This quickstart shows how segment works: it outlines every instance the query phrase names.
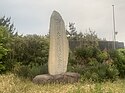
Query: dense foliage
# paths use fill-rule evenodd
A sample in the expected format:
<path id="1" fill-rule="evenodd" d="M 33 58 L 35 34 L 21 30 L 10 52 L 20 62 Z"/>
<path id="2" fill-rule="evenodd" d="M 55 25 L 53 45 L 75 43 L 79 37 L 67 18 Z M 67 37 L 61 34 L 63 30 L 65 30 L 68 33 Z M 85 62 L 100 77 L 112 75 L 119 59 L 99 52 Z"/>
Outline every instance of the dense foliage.
<path id="1" fill-rule="evenodd" d="M 14 73 L 15 71 L 18 75 L 32 78 L 33 77 L 38 74 L 47 73 L 47 69 L 48 55 L 48 51 L 49 45 L 48 38 L 42 36 L 34 35 L 26 35 L 28 36 L 20 37 L 16 37 L 14 42 L 13 42 L 11 54 L 12 54 L 11 60 L 16 62 L 16 64 L 14 66 Z"/>
<path id="2" fill-rule="evenodd" d="M 14 33 L 15 29 L 14 26 L 15 25 L 11 23 L 11 17 L 7 18 L 4 16 L 0 18 L 0 26 L 6 27 L 8 29 L 8 33 L 10 33 L 10 36 L 13 36 L 17 34 L 18 33 Z"/>
<path id="3" fill-rule="evenodd" d="M 19 35 L 16 33 L 14 33 L 14 28 L 12 24 L 11 26 L 10 20 L 11 19 L 7 18 L 4 17 L 0 19 L 0 73 L 11 71 L 20 76 L 22 76 L 27 77 L 32 79 L 35 75 L 39 74 L 46 73 L 48 72 L 47 68 L 48 56 L 49 44 L 49 40 L 48 36 L 30 35 L 22 36 L 24 35 Z M 68 32 L 69 36 L 68 39 L 73 41 L 74 40 L 80 40 L 84 41 L 84 45 L 77 48 L 71 51 L 70 49 L 70 52 L 68 70 L 69 71 L 77 72 L 81 74 L 83 80 L 88 79 L 94 81 L 104 81 L 109 79 L 114 80 L 118 78 L 118 77 L 125 78 L 125 51 L 124 49 L 114 50 L 113 51 L 101 50 L 98 48 L 98 38 L 95 32 L 89 31 L 91 32 L 83 34 L 81 33 L 77 34 L 76 29 L 73 23 L 69 23 L 70 31 Z"/>
<path id="4" fill-rule="evenodd" d="M 5 70 L 5 66 L 3 60 L 2 60 L 5 55 L 7 55 L 7 54 L 8 48 L 7 50 L 6 45 L 8 42 L 8 38 L 7 29 L 5 28 L 6 27 L 0 26 L 0 73 Z"/>
<path id="5" fill-rule="evenodd" d="M 0 73 L 2 73 L 8 71 L 13 71 L 17 73 L 17 72 L 21 73 L 22 71 L 29 73 L 31 73 L 27 71 L 32 71 L 32 73 L 39 73 L 38 70 L 36 72 L 36 69 L 40 69 L 43 71 L 42 69 L 45 68 L 44 72 L 47 72 L 47 68 L 48 54 L 48 47 L 49 42 L 48 38 L 44 36 L 34 35 L 25 35 L 27 36 L 20 35 L 16 32 L 15 31 L 14 25 L 10 23 L 11 18 L 6 18 L 5 16 L 1 18 L 0 19 Z M 22 70 L 24 69 L 26 69 L 26 70 Z"/>
<path id="6" fill-rule="evenodd" d="M 112 60 L 113 58 L 114 64 L 117 68 L 120 74 L 121 79 L 122 78 L 125 78 L 125 49 L 118 49 L 120 50 L 111 51 L 110 53 Z"/>
<path id="7" fill-rule="evenodd" d="M 98 82 L 103 81 L 109 79 L 113 80 L 117 79 L 117 77 L 121 74 L 118 69 L 116 65 L 115 64 L 114 60 L 110 57 L 110 55 L 107 50 L 104 50 L 102 51 L 95 47 L 90 47 L 92 46 L 84 48 L 79 48 L 75 50 L 72 54 L 72 56 L 70 56 L 69 61 L 69 66 L 70 66 L 69 70 L 77 72 L 81 74 L 82 76 L 83 74 L 84 79 L 89 79 L 95 81 L 100 81 Z"/>
<path id="8" fill-rule="evenodd" d="M 0 19 L 0 45 L 1 51 L 0 56 L 1 54 L 0 63 L 1 67 L 0 68 L 1 69 L 3 70 L 0 70 L 0 73 L 2 73 L 10 69 L 8 68 L 12 69 L 11 68 L 10 66 L 9 68 L 10 63 L 8 63 L 9 58 L 8 57 L 9 52 L 11 52 L 11 43 L 13 42 L 13 38 L 18 35 L 16 32 L 14 34 L 15 29 L 13 24 L 11 24 L 10 20 L 12 19 L 10 18 L 6 18 L 5 16 L 1 18 Z"/>
<path id="9" fill-rule="evenodd" d="M 14 41 L 12 45 L 12 49 L 13 49 L 12 53 L 13 53 L 11 58 L 14 59 L 16 59 L 16 61 L 21 62 L 22 62 L 23 65 L 35 64 L 42 65 L 46 63 L 48 59 L 48 42 L 47 38 L 41 36 L 35 35 L 26 35 L 28 36 L 20 37 L 22 36 L 18 37 L 16 37 L 15 36 Z"/>

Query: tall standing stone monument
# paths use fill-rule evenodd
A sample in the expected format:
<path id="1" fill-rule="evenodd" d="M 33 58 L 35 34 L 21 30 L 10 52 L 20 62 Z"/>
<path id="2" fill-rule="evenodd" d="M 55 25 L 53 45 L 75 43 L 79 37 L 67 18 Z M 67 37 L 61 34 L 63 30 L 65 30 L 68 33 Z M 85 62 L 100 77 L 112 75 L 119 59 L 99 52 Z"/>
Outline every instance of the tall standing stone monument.
<path id="1" fill-rule="evenodd" d="M 67 70 L 68 58 L 69 50 L 69 46 L 68 41 L 66 35 L 65 25 L 63 20 L 61 16 L 57 11 L 53 11 L 53 12 L 50 19 L 50 30 L 49 28 L 50 34 L 50 42 L 49 55 L 48 68 L 49 74 L 46 74 L 38 75 L 33 78 L 33 82 L 37 84 L 53 83 L 54 82 L 71 83 L 78 82 L 78 81 L 80 77 L 81 76 L 77 73 L 70 72 L 66 72 Z"/>
<path id="2" fill-rule="evenodd" d="M 53 11 L 53 12 L 50 19 L 50 30 L 49 28 L 50 34 L 50 42 L 49 55 L 48 68 L 49 74 L 53 75 L 65 73 L 67 70 L 68 58 L 69 50 L 69 46 L 68 41 L 66 35 L 65 24 L 61 16 L 57 11 Z"/>

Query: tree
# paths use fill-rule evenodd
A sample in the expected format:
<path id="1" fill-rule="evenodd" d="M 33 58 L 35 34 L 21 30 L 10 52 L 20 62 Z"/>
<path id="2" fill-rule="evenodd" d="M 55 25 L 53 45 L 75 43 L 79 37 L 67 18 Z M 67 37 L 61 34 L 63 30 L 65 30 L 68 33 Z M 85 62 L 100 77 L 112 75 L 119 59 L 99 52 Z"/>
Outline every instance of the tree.
<path id="1" fill-rule="evenodd" d="M 12 48 L 13 52 L 12 53 L 11 58 L 17 61 L 17 62 L 21 62 L 24 65 L 32 65 L 30 64 L 36 65 L 34 64 L 42 65 L 48 62 L 48 52 L 49 44 L 48 40 L 49 42 L 48 38 L 42 36 L 36 35 L 29 35 L 25 36 L 21 36 L 15 37 L 14 42 L 13 40 Z"/>
<path id="2" fill-rule="evenodd" d="M 15 39 L 15 38 L 19 36 L 17 32 L 15 32 L 14 24 L 12 23 L 11 22 L 11 17 L 7 18 L 4 16 L 0 18 L 0 22 L 1 32 L 2 33 L 4 34 L 0 34 L 4 37 L 1 39 L 2 45 L 3 47 L 8 50 L 7 53 L 7 55 L 2 57 L 1 62 L 2 60 L 2 64 L 4 65 L 6 71 L 12 69 L 12 66 L 15 64 L 13 63 L 17 61 L 14 61 L 14 57 L 13 59 L 14 55 L 14 52 L 15 54 L 13 47 L 13 43 Z M 2 31 L 3 28 L 4 31 Z"/>
<path id="3" fill-rule="evenodd" d="M 88 47 L 89 46 L 98 47 L 98 40 L 100 40 L 97 35 L 95 31 L 92 31 L 89 27 L 89 33 L 85 33 L 83 37 L 83 40 L 84 46 Z"/>
<path id="4" fill-rule="evenodd" d="M 14 32 L 16 28 L 14 28 L 14 24 L 12 23 L 11 23 L 10 19 L 11 21 L 11 17 L 7 18 L 4 16 L 0 18 L 0 26 L 6 27 L 7 28 L 9 33 L 10 33 L 10 36 L 13 36 L 17 34 L 17 31 L 15 34 Z"/>
<path id="5" fill-rule="evenodd" d="M 0 73 L 2 73 L 2 71 L 6 70 L 5 63 L 4 65 L 3 58 L 6 54 L 7 55 L 8 50 L 5 46 L 8 42 L 9 37 L 7 36 L 9 36 L 7 32 L 7 28 L 2 26 L 0 26 Z"/>
<path id="6" fill-rule="evenodd" d="M 75 23 L 69 23 L 69 30 L 66 30 L 67 34 L 69 39 L 72 40 L 74 39 L 75 41 L 77 38 L 77 33 L 75 25 Z"/>

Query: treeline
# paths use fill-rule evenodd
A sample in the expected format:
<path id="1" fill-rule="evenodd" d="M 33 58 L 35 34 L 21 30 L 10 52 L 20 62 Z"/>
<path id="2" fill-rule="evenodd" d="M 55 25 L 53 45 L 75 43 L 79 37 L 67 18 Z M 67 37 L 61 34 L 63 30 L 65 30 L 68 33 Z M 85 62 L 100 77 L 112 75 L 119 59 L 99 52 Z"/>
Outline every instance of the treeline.
<path id="1" fill-rule="evenodd" d="M 18 35 L 18 34 L 15 29 L 13 24 L 11 24 L 10 20 L 11 18 L 2 17 L 1 19 L 0 17 L 0 72 L 1 74 L 10 71 L 20 76 L 26 77 L 32 79 L 35 75 L 39 74 L 48 73 L 47 64 L 48 60 L 49 44 L 49 35 L 44 36 L 36 35 L 28 35 L 24 36 L 22 35 Z M 77 72 L 81 74 L 83 80 L 88 79 L 94 81 L 102 81 L 110 79 L 113 80 L 117 79 L 118 77 L 123 78 L 125 77 L 125 51 L 124 49 L 114 50 L 113 51 L 103 50 L 103 51 L 98 48 L 98 40 L 100 40 L 97 36 L 95 32 L 96 31 L 91 31 L 89 28 L 89 33 L 84 33 L 86 34 L 80 33 L 82 32 L 78 33 L 77 32 L 73 22 L 69 24 L 69 29 L 67 29 L 67 36 L 69 40 L 82 40 L 80 39 L 87 41 L 84 45 L 77 48 L 71 51 L 70 49 L 68 67 L 68 71 L 70 71 Z"/>
<path id="2" fill-rule="evenodd" d="M 48 56 L 49 42 L 48 37 L 44 36 L 36 35 L 25 35 L 27 36 L 20 35 L 16 32 L 13 24 L 11 24 L 10 20 L 11 18 L 2 17 L 0 20 L 0 73 L 4 73 L 8 71 L 10 71 L 14 72 L 16 69 L 16 73 L 19 70 L 27 68 L 26 67 L 30 70 L 31 70 L 35 65 L 37 70 L 38 66 L 42 66 L 46 64 L 47 64 L 48 60 Z M 26 71 L 24 70 L 24 74 Z"/>
<path id="3" fill-rule="evenodd" d="M 70 71 L 74 71 L 80 73 L 82 76 L 83 81 L 87 79 L 94 81 L 99 81 L 99 82 L 111 79 L 112 81 L 117 79 L 118 78 L 124 78 L 125 76 L 125 49 L 107 50 L 108 49 L 101 50 L 99 47 L 99 42 L 97 41 L 103 41 L 103 39 L 98 38 L 98 37 L 94 30 L 93 32 L 90 28 L 89 31 L 89 32 L 84 34 L 80 32 L 81 33 L 77 33 L 76 28 L 74 23 L 69 23 L 69 30 L 67 30 L 67 31 L 69 35 L 69 40 L 74 42 L 75 41 L 81 41 L 85 43 L 81 45 L 80 45 L 74 49 L 75 50 L 70 51 L 68 70 Z"/>

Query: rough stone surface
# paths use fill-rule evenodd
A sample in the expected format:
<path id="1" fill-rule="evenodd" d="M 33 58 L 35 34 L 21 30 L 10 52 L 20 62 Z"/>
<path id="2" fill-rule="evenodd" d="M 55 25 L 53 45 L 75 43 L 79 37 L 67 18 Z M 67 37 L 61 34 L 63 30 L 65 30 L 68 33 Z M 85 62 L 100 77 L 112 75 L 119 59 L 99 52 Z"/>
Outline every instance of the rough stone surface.
<path id="1" fill-rule="evenodd" d="M 43 74 L 45 75 L 37 75 L 33 80 L 34 83 L 39 84 L 53 83 L 73 83 L 78 82 L 79 78 L 80 78 L 80 74 L 71 72 L 66 72 L 66 73 L 55 75 Z"/>
<path id="2" fill-rule="evenodd" d="M 69 49 L 68 38 L 67 40 L 66 34 L 65 25 L 63 20 L 61 16 L 58 12 L 54 11 L 53 12 L 50 19 L 50 30 L 49 28 L 50 32 L 49 30 L 50 34 L 50 43 L 49 54 L 48 69 L 50 75 L 55 75 L 63 73 L 65 73 L 67 70 L 68 59 Z"/>
<path id="3" fill-rule="evenodd" d="M 39 75 L 35 76 L 35 78 L 33 80 L 34 83 L 40 84 L 40 83 L 44 84 L 48 82 L 48 83 L 53 81 L 50 81 L 54 79 L 53 78 L 51 75 L 47 74 L 42 74 L 44 75 Z"/>

